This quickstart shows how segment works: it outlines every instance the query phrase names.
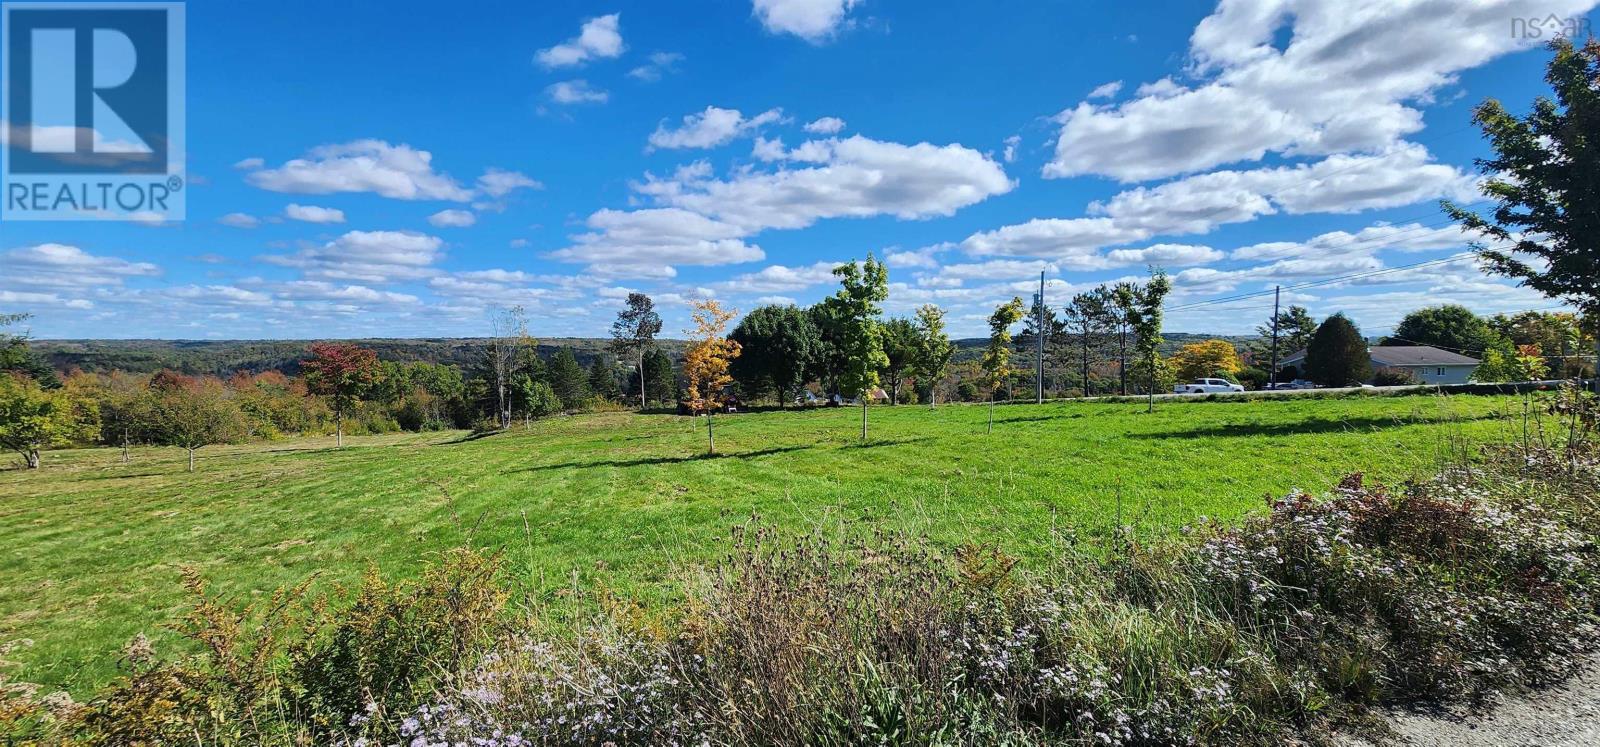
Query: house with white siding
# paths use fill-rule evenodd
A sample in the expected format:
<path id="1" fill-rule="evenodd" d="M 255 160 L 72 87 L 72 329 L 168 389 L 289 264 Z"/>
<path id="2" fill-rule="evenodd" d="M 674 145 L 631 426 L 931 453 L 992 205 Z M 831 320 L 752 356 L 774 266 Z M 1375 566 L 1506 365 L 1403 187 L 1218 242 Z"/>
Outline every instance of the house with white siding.
<path id="1" fill-rule="evenodd" d="M 1381 369 L 1395 369 L 1409 371 L 1417 383 L 1432 384 L 1454 384 L 1467 383 L 1481 361 L 1457 353 L 1429 346 L 1375 346 L 1368 349 L 1374 371 Z M 1300 350 L 1279 361 L 1279 369 L 1289 366 L 1304 368 L 1306 350 Z"/>

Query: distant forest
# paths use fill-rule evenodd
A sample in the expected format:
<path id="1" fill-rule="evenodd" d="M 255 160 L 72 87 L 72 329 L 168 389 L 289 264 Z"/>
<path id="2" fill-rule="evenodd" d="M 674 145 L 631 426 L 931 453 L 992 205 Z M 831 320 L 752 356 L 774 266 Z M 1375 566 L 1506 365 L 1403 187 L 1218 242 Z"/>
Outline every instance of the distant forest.
<path id="1" fill-rule="evenodd" d="M 119 340 L 35 340 L 29 346 L 59 371 L 152 373 L 164 369 L 191 375 L 228 376 L 237 372 L 259 373 L 274 370 L 291 376 L 300 374 L 300 364 L 314 340 L 226 340 L 212 341 L 133 339 Z M 354 343 L 375 350 L 381 360 L 401 362 L 419 361 L 454 365 L 472 371 L 485 360 L 485 338 L 378 338 L 340 341 Z M 586 367 L 597 357 L 612 358 L 609 338 L 552 338 L 539 340 L 539 356 L 547 358 L 560 348 L 570 348 L 580 364 Z M 1168 332 L 1162 352 L 1168 354 L 1187 343 L 1209 339 L 1226 339 L 1238 348 L 1247 349 L 1260 342 L 1257 336 L 1224 336 Z M 957 347 L 955 363 L 978 359 L 988 341 L 984 337 L 954 340 Z M 662 339 L 656 345 L 680 364 L 686 341 Z M 1027 369 L 1027 357 L 1015 363 Z"/>

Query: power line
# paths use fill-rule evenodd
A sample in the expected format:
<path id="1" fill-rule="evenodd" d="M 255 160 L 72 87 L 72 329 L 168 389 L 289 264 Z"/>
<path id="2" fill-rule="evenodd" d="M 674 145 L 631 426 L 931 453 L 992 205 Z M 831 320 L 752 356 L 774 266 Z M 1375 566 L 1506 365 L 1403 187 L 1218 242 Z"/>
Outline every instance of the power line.
<path id="1" fill-rule="evenodd" d="M 1443 263 L 1470 256 L 1473 252 L 1463 252 L 1446 258 L 1335 277 L 1288 287 L 1289 290 L 1328 284 L 1343 280 L 1380 275 L 1395 271 Z M 1360 240 L 1353 240 L 1327 247 L 1332 251 L 1377 244 L 1392 244 L 1407 236 L 1434 229 L 1453 223 L 1451 218 L 1436 223 L 1417 225 L 1391 235 Z M 1169 307 L 1168 312 L 1232 301 L 1264 296 L 1275 292 L 1269 289 Z M 1270 262 L 1235 271 L 1241 272 L 1272 267 L 1277 262 Z M 1485 199 L 1465 204 L 1471 205 L 1490 201 Z"/>
<path id="2" fill-rule="evenodd" d="M 1408 270 L 1454 262 L 1467 257 L 1473 256 L 1474 252 L 1464 252 L 1442 258 L 1381 269 L 1331 277 L 1290 286 L 1284 286 L 1284 290 L 1296 290 L 1327 285 L 1352 280 L 1380 276 Z M 1272 289 L 1169 307 L 1165 310 L 1171 312 L 1266 296 L 1275 293 Z"/>
<path id="3" fill-rule="evenodd" d="M 1371 162 L 1358 160 L 1343 168 L 1332 171 L 1313 178 L 1302 179 L 1299 183 L 1305 185 L 1314 182 L 1325 182 L 1332 177 L 1369 166 Z M 1223 205 L 1192 220 L 1207 220 L 1230 210 L 1236 209 L 1237 205 Z M 1442 132 L 1443 136 L 1453 135 L 1469 129 L 1474 129 L 1477 125 L 1469 124 Z M 1426 151 L 1428 144 L 1416 140 L 1411 140 L 1410 142 L 1422 146 Z M 1462 207 L 1489 200 L 1485 199 L 1463 204 Z"/>

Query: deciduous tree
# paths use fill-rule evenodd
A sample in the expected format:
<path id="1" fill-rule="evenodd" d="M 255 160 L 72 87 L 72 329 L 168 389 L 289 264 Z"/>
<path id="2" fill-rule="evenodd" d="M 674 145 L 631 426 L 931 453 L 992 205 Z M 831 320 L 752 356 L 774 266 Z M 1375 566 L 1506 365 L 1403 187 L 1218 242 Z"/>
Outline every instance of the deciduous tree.
<path id="1" fill-rule="evenodd" d="M 628 293 L 625 310 L 621 311 L 612 326 L 612 349 L 620 359 L 636 361 L 638 368 L 639 389 L 641 409 L 645 409 L 646 382 L 645 355 L 653 347 L 655 337 L 662 329 L 662 321 L 655 310 L 652 298 L 642 293 Z"/>
<path id="2" fill-rule="evenodd" d="M 1178 380 L 1190 380 L 1208 377 L 1232 377 L 1244 369 L 1236 350 L 1232 344 L 1224 340 L 1213 339 L 1184 345 L 1173 357 L 1171 362 Z"/>
<path id="3" fill-rule="evenodd" d="M 915 325 L 909 319 L 895 318 L 888 321 L 882 327 L 884 356 L 887 362 L 881 373 L 888 386 L 891 405 L 898 404 L 900 386 L 912 369 L 918 347 L 919 339 Z"/>
<path id="4" fill-rule="evenodd" d="M 1444 209 L 1468 231 L 1486 241 L 1475 247 L 1490 271 L 1515 279 L 1551 298 L 1559 298 L 1589 315 L 1600 313 L 1600 200 L 1595 195 L 1600 179 L 1600 151 L 1596 139 L 1600 121 L 1600 39 L 1591 38 L 1581 48 L 1563 36 L 1549 43 L 1553 55 L 1544 77 L 1554 92 L 1554 100 L 1540 96 L 1526 115 L 1518 117 L 1492 98 L 1475 108 L 1473 120 L 1489 140 L 1496 156 L 1477 161 L 1485 178 L 1479 189 L 1497 205 L 1487 216 L 1445 200 Z M 1596 376 L 1596 391 L 1600 393 L 1600 376 Z M 1596 353 L 1600 355 L 1600 339 L 1597 335 Z"/>
<path id="5" fill-rule="evenodd" d="M 337 445 L 342 448 L 345 418 L 381 379 L 381 367 L 374 351 L 351 344 L 316 343 L 309 347 L 310 357 L 301 363 L 308 389 L 313 394 L 326 398 L 335 416 Z"/>
<path id="6" fill-rule="evenodd" d="M 525 373 L 519 373 L 513 385 L 524 415 L 525 428 L 529 426 L 532 419 L 547 417 L 561 412 L 562 404 L 555 392 L 547 382 Z"/>
<path id="7" fill-rule="evenodd" d="M 880 304 L 887 299 L 888 283 L 886 267 L 869 254 L 866 261 L 861 263 L 852 262 L 836 267 L 832 273 L 840 279 L 841 289 L 824 303 L 833 306 L 840 329 L 839 346 L 843 368 L 839 373 L 840 393 L 859 398 L 862 409 L 862 439 L 866 440 L 868 432 L 868 405 L 872 392 L 879 384 L 879 372 L 886 367 L 888 362 L 883 349 L 883 331 L 879 317 L 882 312 Z"/>
<path id="8" fill-rule="evenodd" d="M 1527 311 L 1508 316 L 1500 313 L 1487 321 L 1496 334 L 1517 346 L 1530 345 L 1537 346 L 1545 356 L 1547 369 L 1559 376 L 1580 376 L 1584 368 L 1581 355 L 1575 354 L 1588 349 L 1587 341 L 1577 316 L 1568 312 L 1548 312 Z"/>
<path id="9" fill-rule="evenodd" d="M 244 438 L 246 431 L 243 415 L 231 398 L 230 393 L 218 379 L 208 378 L 192 380 L 184 385 L 153 390 L 149 413 L 152 420 L 149 429 L 158 443 L 184 448 L 187 453 L 189 472 L 195 471 L 195 452 L 206 446 L 237 441 Z"/>
<path id="10" fill-rule="evenodd" d="M 723 406 L 725 389 L 733 380 L 729 372 L 732 361 L 740 356 L 741 347 L 738 342 L 725 337 L 726 326 L 737 314 L 736 310 L 722 308 L 716 300 L 707 299 L 691 303 L 693 329 L 687 330 L 691 343 L 685 355 L 685 375 L 688 381 L 688 404 L 692 411 L 705 413 L 707 419 L 708 453 L 715 454 L 714 427 L 714 412 Z"/>
<path id="11" fill-rule="evenodd" d="M 821 343 L 818 331 L 807 313 L 794 305 L 769 305 L 756 308 L 742 318 L 728 337 L 741 345 L 742 354 L 732 362 L 730 373 L 749 394 L 757 395 L 772 391 L 782 408 L 800 390 Z"/>
<path id="12" fill-rule="evenodd" d="M 1020 298 L 1014 297 L 1010 302 L 1000 305 L 989 317 L 990 334 L 989 342 L 982 359 L 982 367 L 985 373 L 985 380 L 990 389 L 990 401 L 988 431 L 992 433 L 994 404 L 999 388 L 1010 374 L 1011 333 L 1009 328 L 1022 318 L 1024 311 L 1024 304 Z"/>
<path id="13" fill-rule="evenodd" d="M 1159 387 L 1162 367 L 1159 350 L 1162 343 L 1163 303 L 1171 288 L 1171 282 L 1162 270 L 1154 269 L 1150 280 L 1146 284 L 1120 283 L 1113 291 L 1113 297 L 1134 338 L 1135 357 L 1147 383 L 1147 412 L 1153 412 L 1154 396 Z"/>
<path id="14" fill-rule="evenodd" d="M 45 448 L 66 445 L 75 440 L 92 438 L 97 435 L 83 419 L 67 391 L 60 389 L 45 389 L 37 381 L 14 372 L 0 372 L 0 446 L 21 455 L 27 468 L 36 470 L 40 465 L 40 451 Z"/>
<path id="15" fill-rule="evenodd" d="M 1379 343 L 1385 346 L 1427 345 L 1473 357 L 1481 357 L 1482 353 L 1497 341 L 1497 335 L 1487 322 L 1465 307 L 1455 303 L 1411 311 L 1405 316 L 1392 334 Z"/>
<path id="16" fill-rule="evenodd" d="M 955 348 L 944 328 L 944 311 L 935 305 L 927 304 L 918 308 L 916 314 L 917 345 L 914 363 L 914 370 L 917 377 L 926 379 L 931 407 L 937 407 L 937 388 L 948 372 Z"/>
<path id="17" fill-rule="evenodd" d="M 52 389 L 60 385 L 59 378 L 51 367 L 32 351 L 28 343 L 30 336 L 28 331 L 19 329 L 32 315 L 24 313 L 0 314 L 0 373 L 17 373 L 37 381 L 43 388 Z M 5 331 L 9 328 L 17 331 Z"/>
<path id="18" fill-rule="evenodd" d="M 513 406 L 511 387 L 524 351 L 535 346 L 536 341 L 529 335 L 525 310 L 519 305 L 496 312 L 491 318 L 491 334 L 485 349 L 495 391 L 496 415 L 502 429 L 510 427 Z"/>

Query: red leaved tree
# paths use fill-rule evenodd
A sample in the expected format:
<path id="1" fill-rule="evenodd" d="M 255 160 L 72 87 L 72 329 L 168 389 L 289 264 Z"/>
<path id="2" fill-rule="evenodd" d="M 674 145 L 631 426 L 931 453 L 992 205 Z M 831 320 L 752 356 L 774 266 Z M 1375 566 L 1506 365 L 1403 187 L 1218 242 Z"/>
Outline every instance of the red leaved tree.
<path id="1" fill-rule="evenodd" d="M 350 344 L 314 343 L 309 350 L 311 357 L 301 363 L 308 389 L 312 394 L 327 398 L 335 414 L 338 446 L 343 447 L 343 419 L 382 378 L 381 369 L 375 351 Z"/>

